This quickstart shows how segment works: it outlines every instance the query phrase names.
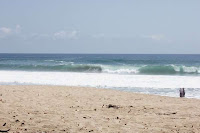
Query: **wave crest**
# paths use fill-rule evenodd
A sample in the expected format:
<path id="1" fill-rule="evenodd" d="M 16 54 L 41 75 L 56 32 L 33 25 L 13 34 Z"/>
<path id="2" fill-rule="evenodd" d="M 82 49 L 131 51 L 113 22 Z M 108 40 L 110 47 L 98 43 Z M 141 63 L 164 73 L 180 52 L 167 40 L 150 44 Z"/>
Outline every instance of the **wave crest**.
<path id="1" fill-rule="evenodd" d="M 32 64 L 25 64 L 27 65 L 21 64 L 0 64 L 0 70 L 13 70 L 32 71 L 51 71 L 70 72 L 86 72 L 99 73 L 104 72 L 102 73 L 121 74 L 140 74 L 159 75 L 178 75 L 176 74 L 183 75 L 187 75 L 187 74 L 191 75 L 195 75 L 200 74 L 200 67 L 196 66 L 191 66 L 165 65 L 142 65 L 138 66 L 122 65 L 105 65 L 95 64 L 97 65 L 91 64 L 77 64 L 70 63 L 66 64 L 60 64 L 48 65 L 40 64 L 36 65 Z"/>
<path id="2" fill-rule="evenodd" d="M 181 74 L 179 75 L 190 74 L 199 74 L 200 72 L 200 68 L 198 67 L 191 66 L 191 67 L 184 66 L 168 65 L 144 65 L 142 66 L 134 66 L 126 68 L 121 67 L 117 69 L 113 67 L 105 68 L 104 67 L 103 72 L 107 73 L 120 74 L 141 74 L 158 75 L 174 75 Z"/>
<path id="3" fill-rule="evenodd" d="M 167 65 L 165 66 L 146 66 L 142 67 L 139 69 L 139 73 L 144 74 L 162 74 L 166 75 L 181 74 L 198 74 L 199 72 L 199 68 L 195 67 L 178 66 L 172 65 Z"/>
<path id="4" fill-rule="evenodd" d="M 8 64 L 10 65 L 1 64 L 0 67 L 0 69 L 7 70 L 18 70 L 35 71 L 53 71 L 70 72 L 101 72 L 102 70 L 101 66 L 89 65 L 78 64 L 76 65 L 71 64 L 65 65 L 55 65 L 51 66 L 47 65 L 14 65 Z"/>

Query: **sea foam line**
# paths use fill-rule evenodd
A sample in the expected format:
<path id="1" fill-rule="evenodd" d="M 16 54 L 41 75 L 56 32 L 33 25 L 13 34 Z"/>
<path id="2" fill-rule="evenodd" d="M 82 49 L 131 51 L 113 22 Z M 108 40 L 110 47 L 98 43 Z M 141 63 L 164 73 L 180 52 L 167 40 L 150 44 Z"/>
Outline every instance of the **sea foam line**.
<path id="1" fill-rule="evenodd" d="M 65 72 L 37 72 L 17 71 L 0 71 L 0 82 L 3 83 L 14 83 L 25 84 L 29 84 L 56 85 L 77 86 L 106 87 L 121 87 L 132 88 L 136 87 L 149 88 L 178 88 L 182 87 L 189 88 L 200 88 L 200 76 L 181 76 L 159 75 L 126 75 L 118 74 L 96 73 L 87 73 Z"/>

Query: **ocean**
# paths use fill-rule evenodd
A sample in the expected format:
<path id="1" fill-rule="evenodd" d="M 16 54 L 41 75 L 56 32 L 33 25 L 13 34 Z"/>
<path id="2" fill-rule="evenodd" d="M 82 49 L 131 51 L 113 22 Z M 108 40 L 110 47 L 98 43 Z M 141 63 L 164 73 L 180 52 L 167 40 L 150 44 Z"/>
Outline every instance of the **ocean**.
<path id="1" fill-rule="evenodd" d="M 179 97 L 179 88 L 185 87 L 186 92 L 186 98 L 196 98 L 200 99 L 200 55 L 174 55 L 152 54 L 0 54 L 0 85 L 53 85 L 76 86 L 103 88 L 114 89 L 118 90 L 136 92 L 141 93 L 175 97 Z"/>

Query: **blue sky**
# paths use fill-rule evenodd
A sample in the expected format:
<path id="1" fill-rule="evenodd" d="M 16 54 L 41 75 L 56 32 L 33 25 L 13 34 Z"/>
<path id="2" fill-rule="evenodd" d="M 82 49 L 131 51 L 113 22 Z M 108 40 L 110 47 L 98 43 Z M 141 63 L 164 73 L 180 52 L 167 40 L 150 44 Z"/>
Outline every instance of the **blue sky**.
<path id="1" fill-rule="evenodd" d="M 10 0 L 0 0 L 0 53 L 124 53 L 126 54 L 131 53 L 135 54 L 139 53 L 150 54 L 200 54 L 200 19 L 199 15 L 200 11 L 200 1 L 196 0 L 168 0 L 164 1 L 160 0 L 82 0 L 34 0 L 30 1 L 26 0 L 20 0 L 16 1 Z"/>

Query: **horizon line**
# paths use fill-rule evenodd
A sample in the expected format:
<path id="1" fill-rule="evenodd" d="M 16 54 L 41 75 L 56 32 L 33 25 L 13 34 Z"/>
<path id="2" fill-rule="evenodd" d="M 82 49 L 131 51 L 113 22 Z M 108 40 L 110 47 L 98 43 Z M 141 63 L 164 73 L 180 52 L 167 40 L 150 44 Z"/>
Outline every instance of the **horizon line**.
<path id="1" fill-rule="evenodd" d="M 200 55 L 200 52 L 199 54 L 195 53 L 194 54 L 188 53 L 177 53 L 179 54 L 175 53 L 23 53 L 24 52 L 20 53 L 10 53 L 12 52 L 6 53 L 1 53 L 0 51 L 0 54 L 80 54 L 84 55 L 85 54 L 85 55 L 92 54 L 90 55 L 94 54 L 93 55 L 97 54 L 102 55 L 107 55 L 105 54 L 110 55 Z"/>

